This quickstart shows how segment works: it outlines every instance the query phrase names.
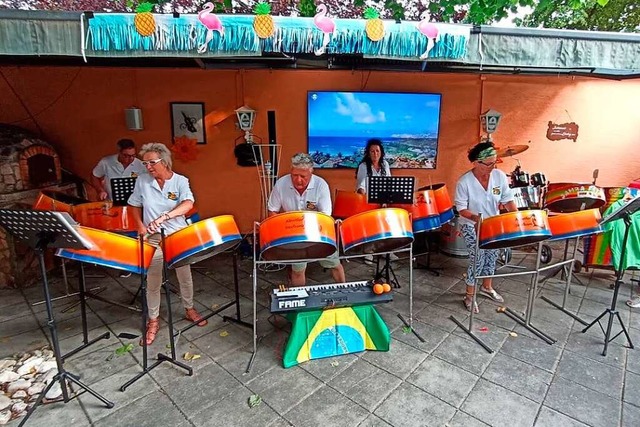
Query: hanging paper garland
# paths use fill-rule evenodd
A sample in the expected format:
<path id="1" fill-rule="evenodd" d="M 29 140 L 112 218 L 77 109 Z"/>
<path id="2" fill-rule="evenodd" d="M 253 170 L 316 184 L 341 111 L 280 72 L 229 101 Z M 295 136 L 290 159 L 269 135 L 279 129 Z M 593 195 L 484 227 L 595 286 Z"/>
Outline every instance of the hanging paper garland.
<path id="1" fill-rule="evenodd" d="M 134 18 L 134 22 L 136 30 L 139 34 L 145 37 L 151 36 L 155 32 L 156 28 L 156 24 L 154 16 L 151 12 L 155 6 L 148 2 L 142 2 L 136 9 L 136 13 Z"/>
<path id="2" fill-rule="evenodd" d="M 271 12 L 271 7 L 269 3 L 261 1 L 255 5 L 254 12 L 256 15 L 254 19 L 253 26 L 254 29 L 259 38 L 264 39 L 272 36 L 275 32 L 275 28 L 273 18 L 270 14 Z"/>
<path id="3" fill-rule="evenodd" d="M 427 47 L 424 53 L 420 54 L 420 59 L 427 59 L 431 50 L 435 45 L 439 38 L 439 31 L 437 26 L 429 21 L 430 17 L 428 13 L 423 14 L 423 18 L 417 25 L 419 32 L 426 36 L 428 40 Z"/>
<path id="4" fill-rule="evenodd" d="M 325 53 L 326 48 L 330 40 L 331 35 L 335 30 L 335 25 L 334 20 L 326 16 L 327 12 L 327 8 L 325 4 L 321 4 L 316 7 L 318 12 L 313 19 L 315 26 L 323 32 L 323 37 L 322 46 L 314 51 L 315 55 L 319 56 Z"/>
<path id="5" fill-rule="evenodd" d="M 365 30 L 367 35 L 370 40 L 374 41 L 378 41 L 384 38 L 385 32 L 383 21 L 379 17 L 379 12 L 375 8 L 371 7 L 367 7 L 364 11 L 364 18 L 366 19 Z"/>
<path id="6" fill-rule="evenodd" d="M 196 160 L 198 155 L 197 144 L 197 140 L 194 138 L 190 138 L 186 136 L 183 136 L 174 138 L 174 144 L 171 148 L 175 159 L 187 162 Z"/>
<path id="7" fill-rule="evenodd" d="M 207 32 L 205 42 L 198 47 L 198 53 L 205 53 L 207 50 L 208 44 L 212 41 L 213 37 L 213 32 L 218 31 L 221 36 L 224 34 L 224 30 L 222 22 L 216 14 L 212 13 L 214 6 L 211 2 L 204 3 L 203 9 L 198 14 L 198 18 L 201 24 L 202 24 L 207 28 Z"/>

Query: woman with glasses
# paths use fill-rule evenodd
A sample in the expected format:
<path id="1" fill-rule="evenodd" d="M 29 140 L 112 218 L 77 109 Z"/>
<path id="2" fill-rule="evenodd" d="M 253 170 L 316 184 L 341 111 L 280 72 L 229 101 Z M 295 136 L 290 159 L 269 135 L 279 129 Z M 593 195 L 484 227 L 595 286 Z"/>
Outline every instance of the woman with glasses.
<path id="1" fill-rule="evenodd" d="M 157 248 L 148 271 L 147 282 L 148 324 L 147 322 L 146 345 L 152 344 L 159 330 L 160 289 L 162 282 L 163 256 L 160 246 L 161 238 L 160 231 L 164 230 L 165 237 L 188 226 L 184 215 L 193 208 L 194 198 L 187 178 L 172 171 L 171 153 L 163 143 L 150 143 L 142 146 L 140 155 L 148 173 L 137 178 L 134 190 L 128 201 L 129 205 L 133 207 L 133 214 L 138 226 L 138 232 Z M 207 324 L 193 306 L 193 282 L 190 266 L 186 265 L 175 269 L 180 287 L 180 294 L 185 310 L 185 318 L 203 327 Z"/>
<path id="2" fill-rule="evenodd" d="M 388 163 L 385 159 L 385 154 L 381 139 L 377 139 L 371 139 L 367 141 L 363 158 L 358 167 L 356 174 L 357 185 L 356 186 L 356 191 L 361 194 L 366 194 L 369 178 L 372 176 L 391 176 L 390 168 Z"/>
<path id="3" fill-rule="evenodd" d="M 461 231 L 469 252 L 469 263 L 466 279 L 466 294 L 463 302 L 468 311 L 479 312 L 477 305 L 472 306 L 474 288 L 476 285 L 476 276 L 486 276 L 494 274 L 499 251 L 497 249 L 487 250 L 479 249 L 476 253 L 476 229 L 480 216 L 484 219 L 500 214 L 499 205 L 503 204 L 508 212 L 518 210 L 506 175 L 495 167 L 497 160 L 497 152 L 492 142 L 481 142 L 469 150 L 468 158 L 472 165 L 472 169 L 463 174 L 457 183 L 455 197 L 455 204 L 460 217 Z M 483 279 L 478 293 L 497 302 L 505 301 L 492 287 L 492 279 Z"/>

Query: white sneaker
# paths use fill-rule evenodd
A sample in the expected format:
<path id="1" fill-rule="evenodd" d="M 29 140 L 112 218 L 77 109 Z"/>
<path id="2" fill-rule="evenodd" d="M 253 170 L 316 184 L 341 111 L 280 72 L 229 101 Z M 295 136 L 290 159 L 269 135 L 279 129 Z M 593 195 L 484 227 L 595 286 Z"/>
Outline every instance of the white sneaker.
<path id="1" fill-rule="evenodd" d="M 364 258 L 364 263 L 369 265 L 373 265 L 374 264 L 374 260 L 373 255 L 366 255 Z"/>
<path id="2" fill-rule="evenodd" d="M 640 308 L 640 295 L 639 295 L 627 301 L 626 302 L 627 305 L 632 308 Z"/>
<path id="3" fill-rule="evenodd" d="M 399 257 L 393 253 L 389 254 L 389 260 L 391 261 L 395 261 L 399 260 Z"/>

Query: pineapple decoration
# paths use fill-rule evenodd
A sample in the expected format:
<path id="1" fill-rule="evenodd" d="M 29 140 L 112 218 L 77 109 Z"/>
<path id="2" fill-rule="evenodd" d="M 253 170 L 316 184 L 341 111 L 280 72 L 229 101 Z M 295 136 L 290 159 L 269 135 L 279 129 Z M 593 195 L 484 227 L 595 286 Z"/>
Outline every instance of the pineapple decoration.
<path id="1" fill-rule="evenodd" d="M 381 40 L 384 36 L 385 31 L 383 21 L 379 17 L 379 12 L 375 8 L 371 7 L 367 7 L 364 11 L 364 17 L 366 20 L 366 24 L 365 28 L 368 38 L 373 41 L 377 41 Z"/>
<path id="2" fill-rule="evenodd" d="M 274 23 L 272 16 L 270 15 L 271 11 L 271 5 L 265 1 L 261 1 L 256 4 L 254 10 L 255 15 L 253 26 L 259 38 L 267 38 L 273 35 L 275 30 Z"/>
<path id="3" fill-rule="evenodd" d="M 145 37 L 151 36 L 155 32 L 156 28 L 156 24 L 154 16 L 151 12 L 154 8 L 154 4 L 147 2 L 141 2 L 135 10 L 136 14 L 134 20 L 135 28 L 139 34 Z"/>

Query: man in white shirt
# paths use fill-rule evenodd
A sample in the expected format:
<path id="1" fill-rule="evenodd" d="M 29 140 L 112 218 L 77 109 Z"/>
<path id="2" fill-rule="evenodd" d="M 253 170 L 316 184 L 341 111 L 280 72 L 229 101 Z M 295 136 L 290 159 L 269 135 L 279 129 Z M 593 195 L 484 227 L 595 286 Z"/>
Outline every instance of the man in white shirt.
<path id="1" fill-rule="evenodd" d="M 298 153 L 292 157 L 291 173 L 278 179 L 269 198 L 268 205 L 269 216 L 283 212 L 307 210 L 321 212 L 331 216 L 332 207 L 329 187 L 325 180 L 313 174 L 313 161 L 309 155 L 304 153 Z M 346 282 L 344 270 L 336 252 L 319 263 L 324 267 L 331 269 L 333 280 L 339 283 Z M 296 286 L 302 286 L 306 284 L 305 272 L 307 263 L 297 263 L 291 265 L 291 285 Z"/>
<path id="2" fill-rule="evenodd" d="M 130 139 L 120 139 L 117 144 L 119 150 L 117 154 L 106 156 L 100 160 L 93 170 L 90 179 L 91 184 L 97 192 L 99 200 L 112 200 L 111 187 L 110 183 L 111 179 L 115 178 L 136 177 L 141 174 L 147 172 L 142 163 L 136 156 L 136 152 L 135 143 Z"/>

